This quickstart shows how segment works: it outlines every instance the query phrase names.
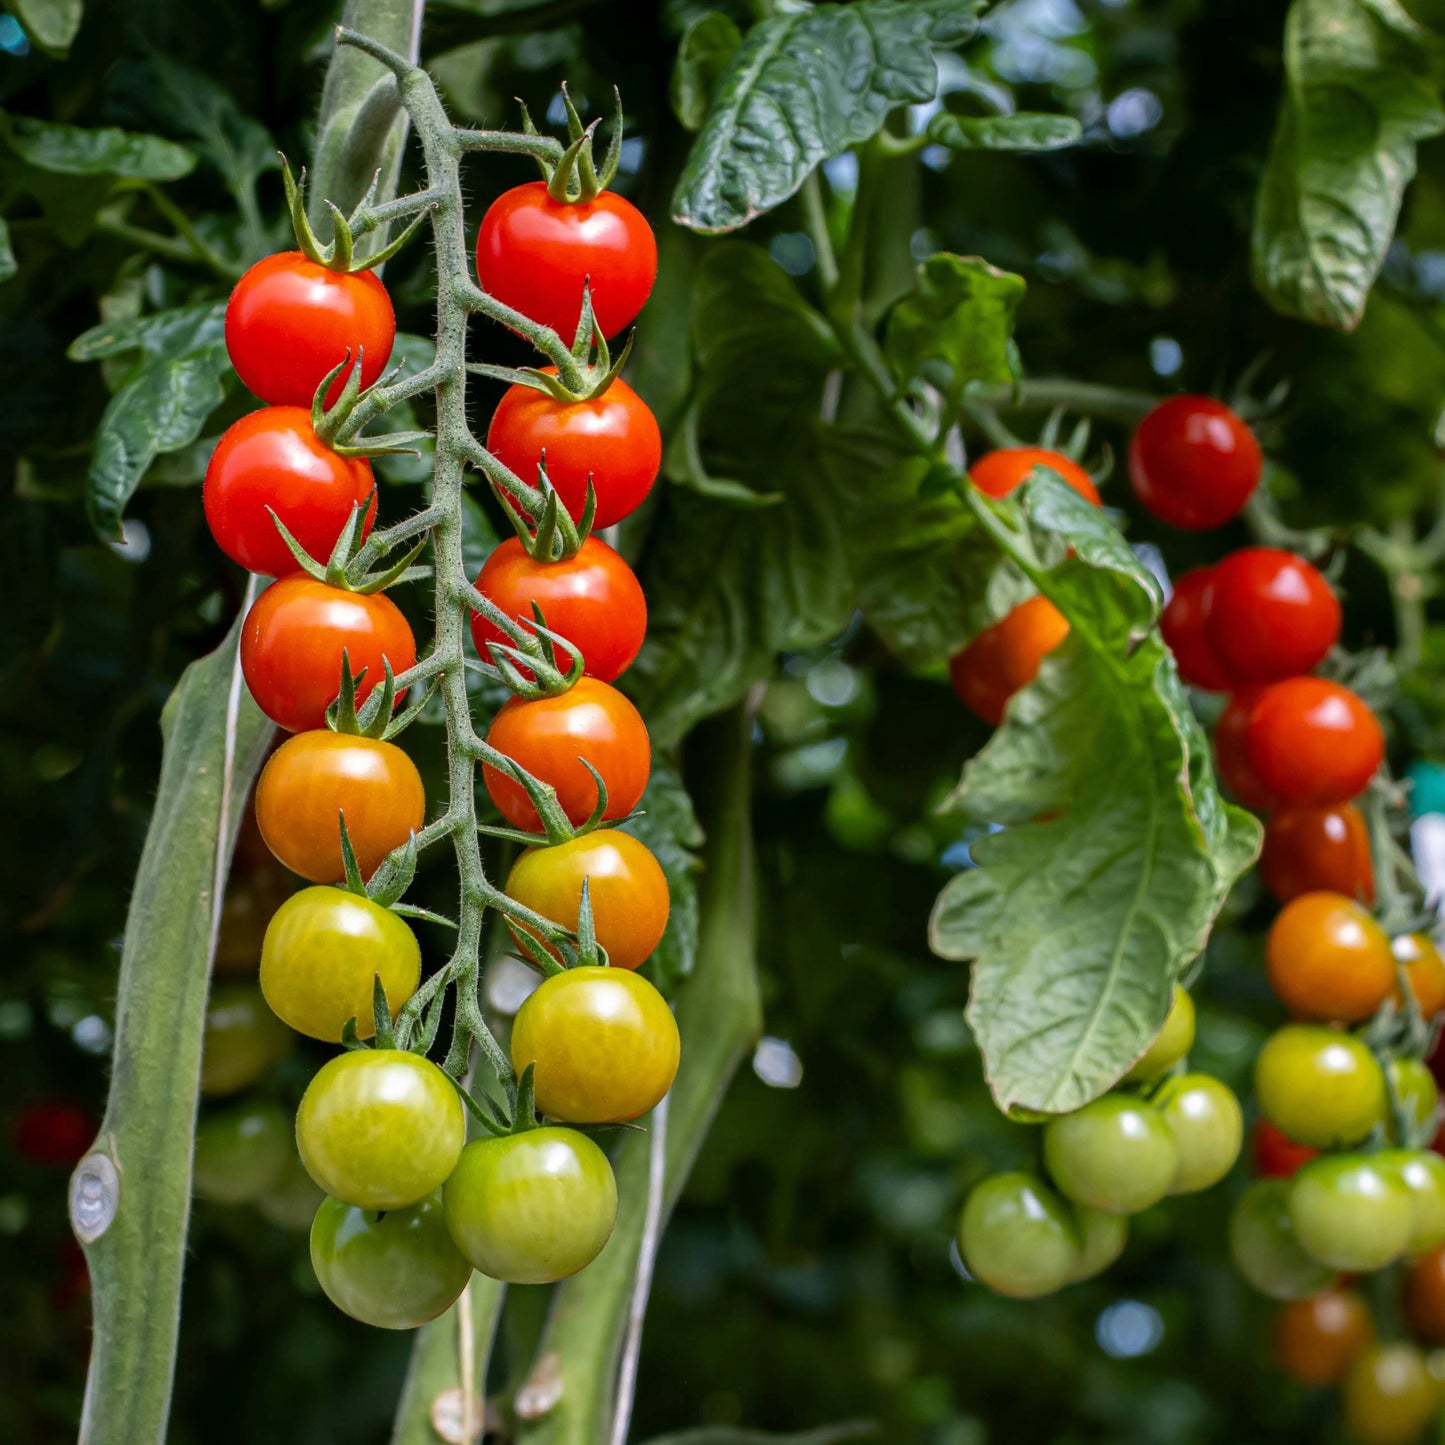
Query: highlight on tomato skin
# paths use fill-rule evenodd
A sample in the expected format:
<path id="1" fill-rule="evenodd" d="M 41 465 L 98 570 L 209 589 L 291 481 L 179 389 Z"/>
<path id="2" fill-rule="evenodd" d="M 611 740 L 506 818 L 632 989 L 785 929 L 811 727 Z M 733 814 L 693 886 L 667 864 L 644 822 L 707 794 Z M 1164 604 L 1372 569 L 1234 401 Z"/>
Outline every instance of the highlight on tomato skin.
<path id="1" fill-rule="evenodd" d="M 1277 548 L 1246 547 L 1230 553 L 1212 568 L 1209 604 L 1204 626 L 1209 643 L 1222 669 L 1236 686 L 1268 683 L 1308 673 L 1324 660 L 1339 639 L 1342 617 L 1341 606 L 1329 582 L 1307 559 Z"/>
<path id="2" fill-rule="evenodd" d="M 1324 807 L 1349 801 L 1363 792 L 1385 758 L 1384 734 L 1373 712 L 1358 695 L 1333 680 L 1301 675 L 1268 685 L 1255 695 L 1244 732 L 1244 749 L 1248 763 L 1264 789 L 1282 804 Z"/>
<path id="3" fill-rule="evenodd" d="M 1231 520 L 1243 509 L 1261 478 L 1263 461 L 1261 449 L 1251 430 L 1232 409 L 1211 397 L 1182 394 L 1160 403 L 1141 420 L 1130 443 L 1127 468 L 1134 491 L 1145 509 L 1167 524 L 1190 530 L 1211 530 Z"/>
<path id="4" fill-rule="evenodd" d="M 1174 655 L 1180 676 L 1188 684 L 1208 691 L 1223 692 L 1232 690 L 1236 683 L 1222 663 L 1208 635 L 1208 621 L 1214 598 L 1214 567 L 1199 567 L 1183 573 L 1174 579 L 1172 596 L 1160 615 L 1160 634 Z"/>

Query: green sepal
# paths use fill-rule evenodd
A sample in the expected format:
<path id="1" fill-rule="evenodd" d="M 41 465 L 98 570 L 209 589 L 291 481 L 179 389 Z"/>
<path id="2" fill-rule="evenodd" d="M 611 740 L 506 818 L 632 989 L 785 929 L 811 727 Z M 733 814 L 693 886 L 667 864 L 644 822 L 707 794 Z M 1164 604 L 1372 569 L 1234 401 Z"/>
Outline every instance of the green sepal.
<path id="1" fill-rule="evenodd" d="M 414 880 L 417 862 L 416 834 L 412 832 L 405 843 L 389 852 L 378 867 L 367 887 L 367 893 L 372 901 L 386 908 L 392 908 L 401 898 Z"/>
<path id="2" fill-rule="evenodd" d="M 376 1048 L 393 1049 L 396 1042 L 388 1000 L 380 974 L 376 972 L 374 976 L 373 997 L 373 1007 Z"/>
<path id="3" fill-rule="evenodd" d="M 345 877 L 345 884 L 347 891 L 364 898 L 369 896 L 358 865 L 345 820 L 344 809 L 338 812 L 341 847 Z"/>
<path id="4" fill-rule="evenodd" d="M 457 922 L 444 915 L 417 905 L 400 902 L 395 902 L 390 905 L 390 910 L 400 916 L 429 922 L 443 926 L 455 931 L 458 927 Z"/>
<path id="5" fill-rule="evenodd" d="M 534 1064 L 528 1064 L 517 1081 L 515 1110 L 510 1133 L 515 1134 L 523 1133 L 538 1127 L 538 1120 L 535 1107 Z"/>
<path id="6" fill-rule="evenodd" d="M 578 966 L 609 966 L 610 962 L 605 949 L 598 942 L 595 929 L 595 922 L 590 897 L 590 878 L 584 877 L 579 904 L 579 914 L 576 932 Z"/>
<path id="7" fill-rule="evenodd" d="M 371 1045 L 361 1040 L 358 1035 L 355 1016 L 346 1021 L 342 1028 L 340 1042 L 343 1048 L 349 1051 L 365 1050 L 371 1048 Z"/>
<path id="8" fill-rule="evenodd" d="M 468 1111 L 480 1126 L 495 1137 L 505 1137 L 512 1132 L 511 1127 L 489 1099 L 485 1101 L 485 1105 L 469 1092 L 459 1079 L 448 1073 L 447 1076 L 452 1082 Z"/>
<path id="9" fill-rule="evenodd" d="M 520 928 L 513 933 L 513 939 L 530 960 L 547 976 L 562 972 L 567 965 L 551 954 L 542 942 L 536 938 L 525 928 Z"/>
<path id="10" fill-rule="evenodd" d="M 283 153 L 280 158 L 286 201 L 298 247 L 312 262 L 343 274 L 354 274 L 375 269 L 397 254 L 427 217 L 428 209 L 421 210 L 399 234 L 381 250 L 361 261 L 355 260 L 353 228 L 374 202 L 380 179 L 379 170 L 367 192 L 348 219 L 329 199 L 324 202 L 333 219 L 334 241 L 328 245 L 322 245 L 311 226 L 304 203 L 305 167 L 295 178 Z"/>
<path id="11" fill-rule="evenodd" d="M 415 696 L 400 713 L 394 712 L 390 715 L 380 736 L 384 741 L 391 741 L 415 721 L 427 705 L 437 688 L 438 678 L 434 675 L 426 680 L 425 687 L 418 691 L 413 689 Z M 369 697 L 363 707 L 363 714 L 371 704 L 373 698 Z"/>

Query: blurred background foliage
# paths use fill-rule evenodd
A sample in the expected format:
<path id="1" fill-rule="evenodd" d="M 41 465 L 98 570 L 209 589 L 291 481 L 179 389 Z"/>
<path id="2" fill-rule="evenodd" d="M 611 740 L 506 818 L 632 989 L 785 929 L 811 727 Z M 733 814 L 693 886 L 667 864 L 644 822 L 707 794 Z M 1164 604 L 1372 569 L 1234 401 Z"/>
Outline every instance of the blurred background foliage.
<path id="1" fill-rule="evenodd" d="M 767 1042 L 726 1103 L 661 1252 L 639 1390 L 636 1437 L 710 1423 L 795 1431 L 850 1416 L 872 1419 L 888 1445 L 1144 1445 L 1334 1440 L 1333 1403 L 1283 1382 L 1268 1366 L 1264 1309 L 1231 1274 L 1222 1250 L 1229 1189 L 1170 1203 L 1139 1220 L 1127 1256 L 1106 1277 L 1036 1305 L 1009 1304 L 959 1280 L 948 1245 L 961 1194 L 984 1170 L 1028 1159 L 1035 1140 L 992 1109 L 962 1016 L 967 973 L 928 955 L 924 920 L 943 877 L 960 862 L 958 824 L 931 812 L 984 736 L 935 670 L 908 672 L 857 624 L 828 646 L 786 658 L 764 694 L 756 734 Z M 254 254 L 285 244 L 275 149 L 305 155 L 337 6 L 327 0 L 91 0 L 67 57 L 45 53 L 32 0 L 0 18 L 0 274 L 0 450 L 4 472 L 0 628 L 6 961 L 0 971 L 0 1437 L 20 1445 L 71 1437 L 88 1349 L 85 1293 L 64 1215 L 65 1168 L 17 1147 L 25 1111 L 57 1099 L 100 1114 L 118 938 L 159 762 L 158 710 L 185 664 L 216 644 L 235 613 L 244 583 L 206 538 L 196 491 L 208 442 L 249 403 L 199 346 L 194 385 L 233 389 L 194 442 L 149 464 L 116 543 L 97 543 L 83 495 L 96 432 L 136 359 L 68 360 L 72 341 L 96 325 L 216 297 Z M 1445 390 L 1445 144 L 1427 144 L 1383 278 L 1356 333 L 1339 335 L 1277 317 L 1249 288 L 1247 231 L 1280 86 L 1283 6 L 1248 0 L 1004 0 L 950 83 L 1004 87 L 1023 109 L 1069 112 L 1085 126 L 1081 147 L 1030 157 L 923 150 L 920 165 L 895 167 L 879 247 L 881 293 L 905 290 L 913 262 L 940 248 L 983 256 L 1029 281 L 1016 338 L 1029 370 L 1148 390 L 1227 389 L 1262 351 L 1266 380 L 1293 384 L 1266 437 L 1290 522 L 1387 525 L 1433 508 L 1442 476 L 1431 433 Z M 564 76 L 585 113 L 620 85 L 629 124 L 621 184 L 660 230 L 663 273 L 640 336 L 633 376 L 668 424 L 685 392 L 690 279 L 709 242 L 668 224 L 668 200 L 690 140 L 670 109 L 669 77 L 680 32 L 699 3 L 472 0 L 428 5 L 422 49 L 458 118 L 511 123 L 514 96 L 557 123 Z M 197 1206 L 172 1440 L 310 1442 L 385 1440 L 410 1341 L 355 1327 L 319 1298 L 299 1235 L 246 1210 Z M 1208 951 L 1198 1063 L 1238 1087 L 1275 1008 L 1262 983 L 1249 879 Z M 50 167 L 23 119 L 150 133 L 184 149 Z M 227 917 L 240 968 L 279 879 L 243 851 Z M 814 258 L 795 206 L 784 206 L 748 231 L 807 290 Z M 1391 641 L 1390 604 L 1374 572 L 1348 572 L 1347 642 Z M 428 332 L 429 257 L 416 245 L 388 269 L 403 331 Z M 1130 538 L 1161 543 L 1175 571 L 1216 550 L 1157 529 L 1130 510 Z M 489 158 L 468 176 L 476 206 L 528 175 L 522 163 Z M 495 1369 L 525 1358 L 541 1297 L 513 1312 Z M 381 505 L 395 515 L 412 505 L 419 469 L 392 467 Z M 308 1070 L 294 1059 L 269 1086 L 294 1101 Z M 444 905 L 448 881 L 422 879 L 419 901 Z M 439 739 L 419 732 L 423 764 L 435 778 Z M 1439 751 L 1427 709 L 1411 747 Z M 846 156 L 826 171 L 837 194 L 850 185 Z M 1091 460 L 1128 440 L 1103 426 Z M 521 360 L 500 335 L 487 338 L 492 359 Z M 1105 501 L 1129 510 L 1116 467 Z M 1445 661 L 1445 635 L 1431 630 L 1428 655 Z"/>

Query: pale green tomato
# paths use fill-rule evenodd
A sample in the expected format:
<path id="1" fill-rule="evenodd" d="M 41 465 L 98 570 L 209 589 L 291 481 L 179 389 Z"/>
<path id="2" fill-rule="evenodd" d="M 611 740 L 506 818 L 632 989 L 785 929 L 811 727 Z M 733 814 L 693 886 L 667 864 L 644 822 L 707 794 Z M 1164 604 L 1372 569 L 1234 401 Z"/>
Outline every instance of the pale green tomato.
<path id="1" fill-rule="evenodd" d="M 1080 1234 L 1070 1207 L 1036 1175 L 1019 1172 L 989 1176 L 973 1188 L 966 1201 L 958 1224 L 957 1243 L 968 1272 L 995 1292 L 1012 1298 L 1029 1299 L 1051 1294 L 1070 1281 L 1081 1258 Z"/>
<path id="2" fill-rule="evenodd" d="M 1361 1274 L 1379 1269 L 1399 1258 L 1408 1247 L 1415 1222 L 1411 1191 L 1395 1171 L 1378 1166 L 1370 1155 L 1340 1154 L 1318 1158 L 1307 1163 L 1290 1182 L 1289 1213 L 1302 1249 L 1321 1263 L 1335 1269 Z"/>
<path id="3" fill-rule="evenodd" d="M 1124 1076 L 1123 1082 L 1150 1082 L 1162 1076 L 1187 1055 L 1194 1042 L 1196 1027 L 1195 1007 L 1189 994 L 1182 986 L 1175 984 L 1170 1010 L 1161 1031 L 1143 1055 Z"/>
<path id="4" fill-rule="evenodd" d="M 1044 1158 L 1050 1175 L 1062 1193 L 1074 1203 L 1113 1213 L 1132 1214 L 1147 1208 L 1166 1195 L 1178 1165 L 1178 1150 L 1168 1125 L 1151 1103 L 1121 1094 L 1107 1094 L 1075 1112 L 1052 1120 L 1044 1131 Z"/>
<path id="5" fill-rule="evenodd" d="M 1202 1191 L 1221 1181 L 1239 1157 L 1243 1139 L 1243 1115 L 1234 1093 L 1215 1077 L 1191 1072 L 1167 1081 L 1153 1100 L 1174 1136 L 1178 1150 L 1178 1164 L 1169 1192 L 1176 1195 Z"/>
<path id="6" fill-rule="evenodd" d="M 257 1209 L 267 1221 L 278 1228 L 297 1232 L 309 1230 L 317 1210 L 326 1196 L 310 1177 L 292 1145 L 288 1162 L 269 1190 L 255 1201 Z"/>
<path id="7" fill-rule="evenodd" d="M 1405 1252 L 1414 1257 L 1445 1243 L 1445 1159 L 1430 1150 L 1390 1149 L 1371 1156 L 1377 1168 L 1392 1174 L 1402 1182 L 1410 1192 L 1413 1209 L 1413 1225 Z"/>
<path id="8" fill-rule="evenodd" d="M 278 1106 L 266 1100 L 230 1106 L 203 1115 L 196 1129 L 193 1186 L 196 1197 L 224 1204 L 253 1202 L 268 1191 L 282 1172 L 293 1149 L 286 1118 Z"/>
<path id="9" fill-rule="evenodd" d="M 1231 1255 L 1241 1275 L 1256 1290 L 1275 1300 L 1292 1300 L 1308 1298 L 1331 1286 L 1336 1277 L 1335 1272 L 1305 1253 L 1298 1240 L 1288 1209 L 1289 1180 L 1273 1178 L 1256 1181 L 1241 1197 L 1229 1220 L 1229 1240 Z"/>
<path id="10" fill-rule="evenodd" d="M 1440 1098 L 1438 1086 L 1428 1066 L 1418 1059 L 1398 1059 L 1389 1061 L 1387 1069 L 1393 1089 L 1410 1123 L 1413 1140 L 1417 1142 L 1428 1142 L 1434 1135 L 1438 1119 Z M 1395 1121 L 1392 1116 L 1387 1122 L 1392 1140 L 1396 1135 Z"/>
<path id="11" fill-rule="evenodd" d="M 1127 1216 L 1088 1208 L 1076 1205 L 1074 1212 L 1081 1248 L 1079 1261 L 1070 1275 L 1070 1283 L 1096 1277 L 1110 1267 L 1121 1255 L 1127 1243 L 1129 1228 Z"/>
<path id="12" fill-rule="evenodd" d="M 1266 1118 L 1294 1141 L 1320 1150 L 1353 1144 L 1364 1138 L 1385 1116 L 1387 1100 L 1384 1074 L 1368 1047 L 1351 1034 L 1317 1025 L 1287 1025 L 1267 1039 L 1255 1066 L 1255 1092 Z"/>
<path id="13" fill-rule="evenodd" d="M 237 1093 L 260 1080 L 268 1070 L 291 1052 L 296 1039 L 266 1003 L 259 989 L 253 984 L 219 984 L 212 988 L 205 1017 L 201 1073 L 201 1093 L 208 1098 Z"/>

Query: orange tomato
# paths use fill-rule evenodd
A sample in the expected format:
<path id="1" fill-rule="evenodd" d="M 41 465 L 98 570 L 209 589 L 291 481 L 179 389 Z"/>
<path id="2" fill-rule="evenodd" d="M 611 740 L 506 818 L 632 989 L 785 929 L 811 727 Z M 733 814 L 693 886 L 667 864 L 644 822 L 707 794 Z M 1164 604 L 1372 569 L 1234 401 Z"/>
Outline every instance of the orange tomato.
<path id="1" fill-rule="evenodd" d="M 1068 620 L 1045 596 L 1035 596 L 1011 611 L 1006 617 L 974 638 L 950 663 L 950 678 L 955 691 L 962 701 L 982 719 L 994 725 L 1001 723 L 1008 700 L 1036 677 L 1042 658 L 1061 644 L 1070 631 Z"/>
<path id="2" fill-rule="evenodd" d="M 1266 941 L 1266 967 L 1271 986 L 1281 1001 L 1298 1017 L 1323 1022 L 1358 1022 L 1371 1016 L 1392 992 L 1397 977 L 1389 939 L 1365 909 L 1344 895 L 1326 892 L 1306 893 L 1288 903 L 1275 919 Z"/>
<path id="3" fill-rule="evenodd" d="M 1350 1289 L 1331 1289 L 1309 1298 L 1284 1303 L 1278 1309 L 1273 1322 L 1272 1339 L 1275 1359 L 1283 1371 L 1306 1385 L 1323 1386 L 1337 1383 L 1374 1335 L 1373 1318 L 1361 1295 Z"/>

